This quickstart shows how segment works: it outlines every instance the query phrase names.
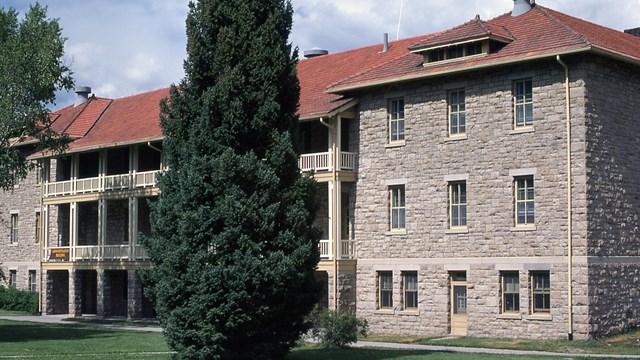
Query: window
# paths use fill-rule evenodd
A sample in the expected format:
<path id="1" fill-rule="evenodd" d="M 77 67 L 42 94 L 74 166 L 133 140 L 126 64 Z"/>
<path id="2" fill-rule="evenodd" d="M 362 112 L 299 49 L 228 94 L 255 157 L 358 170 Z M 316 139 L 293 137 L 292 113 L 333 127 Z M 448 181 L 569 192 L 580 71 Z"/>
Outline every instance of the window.
<path id="1" fill-rule="evenodd" d="M 464 49 L 463 45 L 457 45 L 448 48 L 447 57 L 448 59 L 452 59 L 462 57 L 464 56 L 463 48 Z"/>
<path id="2" fill-rule="evenodd" d="M 519 282 L 519 276 L 518 272 L 502 272 L 501 277 L 502 308 L 501 311 L 503 313 L 514 312 L 519 312 L 519 293 L 520 289 Z"/>
<path id="3" fill-rule="evenodd" d="M 452 228 L 467 227 L 467 205 L 466 182 L 454 182 L 449 184 L 449 192 L 450 196 L 449 207 L 449 227 Z"/>
<path id="4" fill-rule="evenodd" d="M 35 214 L 35 239 L 36 243 L 40 243 L 42 234 L 42 221 L 41 214 L 38 210 Z"/>
<path id="5" fill-rule="evenodd" d="M 18 214 L 11 214 L 11 229 L 10 240 L 12 244 L 14 244 L 18 242 L 18 226 L 19 228 Z"/>
<path id="6" fill-rule="evenodd" d="M 523 177 L 517 177 L 515 180 L 516 187 L 515 194 L 515 213 L 516 211 L 515 222 L 516 225 L 534 225 L 535 218 L 534 205 L 534 181 L 533 176 L 527 176 Z"/>
<path id="7" fill-rule="evenodd" d="M 394 142 L 403 141 L 405 137 L 404 109 L 404 98 L 397 98 L 389 100 L 389 142 Z"/>
<path id="8" fill-rule="evenodd" d="M 9 273 L 9 287 L 16 288 L 17 284 L 17 271 L 15 270 L 10 270 Z"/>
<path id="9" fill-rule="evenodd" d="M 550 312 L 550 276 L 548 271 L 541 272 L 531 272 L 531 290 L 532 294 L 531 298 L 532 304 L 531 308 L 533 313 L 546 313 Z"/>
<path id="10" fill-rule="evenodd" d="M 435 62 L 445 60 L 445 53 L 444 49 L 436 49 L 438 50 L 433 50 L 428 52 L 428 62 Z"/>
<path id="11" fill-rule="evenodd" d="M 517 81 L 514 84 L 514 97 L 513 95 L 515 126 L 516 128 L 529 126 L 533 126 L 533 112 L 532 89 L 532 79 Z"/>
<path id="12" fill-rule="evenodd" d="M 47 159 L 40 159 L 37 161 L 36 176 L 36 183 L 40 185 L 43 181 L 47 181 L 48 174 L 49 170 L 49 160 Z"/>
<path id="13" fill-rule="evenodd" d="M 403 291 L 404 295 L 403 302 L 403 309 L 417 309 L 418 305 L 418 289 L 417 272 L 403 272 Z"/>
<path id="14" fill-rule="evenodd" d="M 390 188 L 390 220 L 391 218 L 390 229 L 393 230 L 401 230 L 405 229 L 405 189 L 404 184 L 400 186 L 394 186 Z"/>
<path id="15" fill-rule="evenodd" d="M 378 272 L 378 278 L 379 298 L 378 309 L 389 309 L 393 307 L 393 285 L 392 272 L 388 272 Z"/>
<path id="16" fill-rule="evenodd" d="M 449 135 L 452 136 L 461 135 L 465 134 L 466 129 L 465 108 L 465 92 L 466 91 L 462 90 L 449 91 Z"/>
<path id="17" fill-rule="evenodd" d="M 36 292 L 37 290 L 37 278 L 36 271 L 34 270 L 29 270 L 29 276 L 28 280 L 29 284 L 29 290 L 32 292 Z"/>
<path id="18" fill-rule="evenodd" d="M 469 56 L 473 55 L 480 54 L 483 52 L 482 47 L 482 43 L 480 42 L 473 42 L 475 43 L 468 44 L 466 48 L 467 54 L 465 55 Z"/>

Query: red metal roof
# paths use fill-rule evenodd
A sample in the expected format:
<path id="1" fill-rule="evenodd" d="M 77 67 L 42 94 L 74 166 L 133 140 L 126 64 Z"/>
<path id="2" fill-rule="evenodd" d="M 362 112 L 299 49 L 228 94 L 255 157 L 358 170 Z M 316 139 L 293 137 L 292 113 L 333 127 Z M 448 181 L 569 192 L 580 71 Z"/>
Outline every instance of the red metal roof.
<path id="1" fill-rule="evenodd" d="M 345 79 L 334 85 L 327 91 L 338 93 L 387 83 L 420 78 L 446 73 L 481 67 L 495 66 L 510 62 L 526 61 L 535 58 L 581 51 L 599 51 L 600 53 L 611 54 L 630 61 L 640 62 L 640 38 L 579 19 L 537 5 L 525 14 L 515 17 L 507 13 L 486 22 L 487 27 L 491 29 L 505 29 L 515 39 L 498 51 L 481 57 L 463 58 L 422 66 L 423 56 L 410 53 L 408 49 L 399 57 L 370 70 Z M 450 38 L 459 41 L 459 29 L 466 29 L 471 36 L 478 33 L 470 31 L 471 26 L 463 26 L 445 32 L 434 40 Z M 416 44 L 429 44 L 431 41 L 423 41 Z"/>

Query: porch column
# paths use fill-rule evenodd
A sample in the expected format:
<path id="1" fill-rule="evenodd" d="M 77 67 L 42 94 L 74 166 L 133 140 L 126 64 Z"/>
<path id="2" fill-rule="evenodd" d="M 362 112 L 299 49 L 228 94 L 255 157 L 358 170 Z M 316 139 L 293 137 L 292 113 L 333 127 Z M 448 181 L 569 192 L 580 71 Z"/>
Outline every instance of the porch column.
<path id="1" fill-rule="evenodd" d="M 128 275 L 127 284 L 127 317 L 129 320 L 142 318 L 142 305 L 143 301 L 142 282 L 140 276 L 136 270 L 127 270 L 127 277 Z"/>
<path id="2" fill-rule="evenodd" d="M 75 317 L 80 317 L 82 314 L 82 281 L 80 272 L 76 270 L 69 270 L 69 315 Z"/>
<path id="3" fill-rule="evenodd" d="M 96 308 L 98 316 L 106 317 L 110 316 L 111 312 L 111 301 L 110 303 L 111 295 L 111 286 L 109 277 L 107 272 L 103 269 L 97 269 L 97 301 Z"/>
<path id="4" fill-rule="evenodd" d="M 41 294 L 42 304 L 41 313 L 44 315 L 49 315 L 54 313 L 53 300 L 51 295 L 53 294 L 54 280 L 48 275 L 48 271 L 43 269 L 41 275 Z"/>

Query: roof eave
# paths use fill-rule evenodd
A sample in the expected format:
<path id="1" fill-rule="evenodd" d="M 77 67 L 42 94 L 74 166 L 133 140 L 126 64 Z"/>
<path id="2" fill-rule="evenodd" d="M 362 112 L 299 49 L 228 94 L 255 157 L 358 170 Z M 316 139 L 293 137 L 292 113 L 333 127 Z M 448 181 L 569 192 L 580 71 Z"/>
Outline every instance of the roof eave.
<path id="1" fill-rule="evenodd" d="M 343 112 L 356 105 L 360 101 L 357 99 L 353 99 L 348 102 L 336 108 L 329 112 L 325 113 L 314 114 L 301 116 L 299 117 L 299 121 L 305 121 L 314 120 L 322 118 L 329 118 L 337 115 Z"/>
<path id="2" fill-rule="evenodd" d="M 366 89 L 374 87 L 396 83 L 423 79 L 427 78 L 464 72 L 512 64 L 522 62 L 532 61 L 547 58 L 554 58 L 558 55 L 567 55 L 577 53 L 592 51 L 592 46 L 587 46 L 580 48 L 550 53 L 542 55 L 514 58 L 504 61 L 499 61 L 482 64 L 447 70 L 434 72 L 420 73 L 397 77 L 379 80 L 358 84 L 332 88 L 327 90 L 327 93 L 334 94 L 341 94 L 347 92 Z"/>
<path id="3" fill-rule="evenodd" d="M 121 142 L 115 142 L 75 148 L 65 150 L 62 154 L 56 153 L 35 153 L 28 157 L 28 159 L 50 158 L 62 155 L 72 154 L 104 149 L 111 148 L 141 144 L 163 140 L 164 136 L 160 137 L 156 137 L 141 139 L 127 141 Z"/>
<path id="4" fill-rule="evenodd" d="M 638 66 L 640 66 L 640 59 L 632 57 L 631 56 L 616 52 L 599 47 L 593 46 L 592 51 L 596 54 L 603 56 L 612 58 L 619 61 L 624 62 Z"/>

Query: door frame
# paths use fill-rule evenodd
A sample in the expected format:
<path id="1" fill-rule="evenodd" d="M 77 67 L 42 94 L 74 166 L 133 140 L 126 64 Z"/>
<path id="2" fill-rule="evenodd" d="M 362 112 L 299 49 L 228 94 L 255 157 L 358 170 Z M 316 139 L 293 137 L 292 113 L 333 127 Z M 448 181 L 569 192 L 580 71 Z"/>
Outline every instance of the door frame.
<path id="1" fill-rule="evenodd" d="M 452 271 L 449 273 L 450 285 L 450 331 L 451 335 L 466 336 L 468 328 L 468 313 L 462 314 L 456 314 L 455 311 L 455 287 L 464 287 L 465 291 L 465 309 L 468 311 L 467 301 L 468 297 L 467 290 L 468 292 L 466 271 Z"/>

